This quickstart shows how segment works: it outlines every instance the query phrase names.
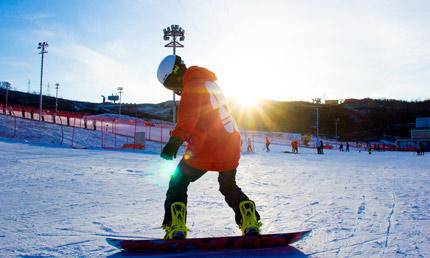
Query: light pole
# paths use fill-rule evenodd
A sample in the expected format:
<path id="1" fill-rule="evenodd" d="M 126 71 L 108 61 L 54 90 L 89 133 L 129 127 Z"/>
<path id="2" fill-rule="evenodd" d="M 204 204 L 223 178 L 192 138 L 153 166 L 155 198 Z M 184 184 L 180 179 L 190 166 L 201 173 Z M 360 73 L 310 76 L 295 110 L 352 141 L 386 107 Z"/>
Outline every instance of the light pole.
<path id="1" fill-rule="evenodd" d="M 179 41 L 184 41 L 185 37 L 184 35 L 185 31 L 178 25 L 170 25 L 172 26 L 165 28 L 167 29 L 163 29 L 163 35 L 164 33 L 163 39 L 167 41 L 169 41 L 172 37 L 172 41 L 165 45 L 165 47 L 172 47 L 173 49 L 173 54 L 176 55 L 176 49 L 177 47 L 182 48 L 185 46 L 183 45 L 177 41 L 177 37 L 179 37 Z M 173 110 L 173 123 L 176 123 L 176 107 L 175 92 L 173 92 L 173 105 L 174 103 Z"/>
<path id="2" fill-rule="evenodd" d="M 119 87 L 117 88 L 119 95 L 119 114 L 121 114 L 121 98 L 123 91 L 123 87 Z"/>
<path id="3" fill-rule="evenodd" d="M 55 86 L 56 92 L 56 96 L 55 109 L 56 114 L 58 110 L 58 97 L 59 83 L 57 83 L 55 84 L 56 88 Z"/>
<path id="4" fill-rule="evenodd" d="M 316 122 L 317 136 L 318 141 L 319 139 L 319 107 L 316 107 Z"/>
<path id="5" fill-rule="evenodd" d="M 12 85 L 8 82 L 5 83 L 6 92 L 5 107 L 7 111 L 8 105 L 8 92 L 10 88 L 10 85 Z"/>
<path id="6" fill-rule="evenodd" d="M 338 139 L 338 123 L 340 119 L 338 118 L 336 118 L 335 123 L 335 137 L 337 141 Z"/>
<path id="7" fill-rule="evenodd" d="M 39 121 L 43 120 L 42 119 L 42 111 L 43 113 L 42 106 L 42 92 L 43 74 L 44 55 L 45 53 L 49 53 L 44 49 L 48 47 L 48 43 L 46 42 L 39 42 L 38 45 L 38 49 L 41 49 L 41 52 L 38 54 L 41 54 L 41 66 L 40 85 L 40 90 L 39 109 Z"/>
<path id="8" fill-rule="evenodd" d="M 320 98 L 316 98 L 312 100 L 315 105 L 316 103 L 316 106 L 314 106 L 316 109 L 316 132 L 317 136 L 316 134 L 318 141 L 319 139 L 319 107 L 320 109 L 319 105 L 321 104 L 321 100 Z"/>

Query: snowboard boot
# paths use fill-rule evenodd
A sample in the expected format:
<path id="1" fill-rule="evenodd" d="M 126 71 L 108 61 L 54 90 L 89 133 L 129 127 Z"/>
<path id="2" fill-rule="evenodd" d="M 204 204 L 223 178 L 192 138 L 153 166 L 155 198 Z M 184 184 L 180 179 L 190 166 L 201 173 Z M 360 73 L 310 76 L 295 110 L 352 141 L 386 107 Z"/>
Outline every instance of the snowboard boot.
<path id="1" fill-rule="evenodd" d="M 248 201 L 242 201 L 239 205 L 240 212 L 242 216 L 240 228 L 243 236 L 246 236 L 259 235 L 260 233 L 261 228 L 262 224 L 261 222 L 257 220 L 256 213 L 255 203 L 250 200 L 246 200 Z"/>
<path id="2" fill-rule="evenodd" d="M 162 226 L 166 233 L 164 237 L 164 239 L 184 239 L 187 237 L 187 233 L 188 229 L 186 226 L 186 206 L 184 203 L 180 202 L 176 202 L 171 205 L 171 208 L 172 220 L 170 224 L 171 225 L 164 225 Z"/>

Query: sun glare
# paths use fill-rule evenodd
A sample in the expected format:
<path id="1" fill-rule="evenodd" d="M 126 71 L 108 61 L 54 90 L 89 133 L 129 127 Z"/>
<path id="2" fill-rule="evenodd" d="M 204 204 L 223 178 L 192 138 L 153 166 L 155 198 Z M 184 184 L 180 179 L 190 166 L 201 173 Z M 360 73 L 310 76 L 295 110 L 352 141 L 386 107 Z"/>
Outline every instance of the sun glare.
<path id="1" fill-rule="evenodd" d="M 258 98 L 249 96 L 245 96 L 241 97 L 238 97 L 234 98 L 234 101 L 240 106 L 244 108 L 251 108 L 256 107 L 259 105 L 260 101 Z"/>

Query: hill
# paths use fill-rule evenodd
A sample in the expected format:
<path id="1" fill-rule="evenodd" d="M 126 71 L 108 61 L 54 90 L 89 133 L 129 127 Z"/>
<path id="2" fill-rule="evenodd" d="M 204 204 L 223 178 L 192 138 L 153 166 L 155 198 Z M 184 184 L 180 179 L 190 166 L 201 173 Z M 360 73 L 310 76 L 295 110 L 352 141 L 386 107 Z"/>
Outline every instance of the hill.
<path id="1" fill-rule="evenodd" d="M 307 102 L 294 102 L 264 101 L 259 107 L 246 110 L 233 108 L 235 116 L 239 124 L 248 129 L 279 131 L 285 131 L 303 133 L 316 133 L 316 108 L 319 108 L 319 134 L 334 138 L 336 129 L 336 120 L 338 117 L 338 135 L 341 140 L 356 140 L 387 139 L 410 136 L 410 131 L 415 125 L 415 119 L 418 117 L 430 117 L 430 100 L 407 102 L 409 101 L 381 99 L 346 99 L 342 104 L 336 105 L 315 104 Z"/>

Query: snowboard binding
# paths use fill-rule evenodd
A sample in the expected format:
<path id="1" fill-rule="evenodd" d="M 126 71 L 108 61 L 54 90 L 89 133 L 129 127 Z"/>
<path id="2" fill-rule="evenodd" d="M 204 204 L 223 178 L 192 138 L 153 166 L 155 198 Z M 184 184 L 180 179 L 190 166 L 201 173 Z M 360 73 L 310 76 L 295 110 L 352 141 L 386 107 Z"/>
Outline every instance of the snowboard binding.
<path id="1" fill-rule="evenodd" d="M 240 212 L 242 216 L 240 228 L 243 236 L 247 236 L 258 235 L 260 234 L 262 224 L 261 222 L 257 220 L 256 213 L 255 203 L 250 200 L 246 200 L 248 201 L 242 201 L 239 205 Z"/>
<path id="2" fill-rule="evenodd" d="M 184 203 L 180 202 L 176 202 L 171 205 L 171 208 L 172 220 L 170 224 L 171 225 L 164 225 L 162 226 L 165 231 L 166 231 L 166 235 L 164 237 L 165 240 L 170 239 L 185 239 L 187 236 L 188 229 L 186 226 L 186 206 Z"/>

